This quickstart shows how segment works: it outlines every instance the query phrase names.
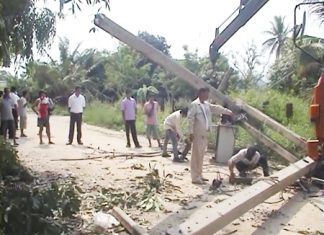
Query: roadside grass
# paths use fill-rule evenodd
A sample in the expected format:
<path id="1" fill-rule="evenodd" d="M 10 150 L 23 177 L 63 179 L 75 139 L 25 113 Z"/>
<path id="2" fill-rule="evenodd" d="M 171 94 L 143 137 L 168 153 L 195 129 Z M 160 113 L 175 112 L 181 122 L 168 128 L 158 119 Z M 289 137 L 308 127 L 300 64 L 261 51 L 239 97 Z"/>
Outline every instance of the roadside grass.
<path id="1" fill-rule="evenodd" d="M 314 128 L 309 118 L 309 106 L 312 98 L 307 99 L 303 99 L 292 95 L 269 89 L 252 89 L 242 93 L 232 93 L 231 96 L 240 99 L 263 112 L 289 129 L 306 139 L 314 138 Z M 299 157 L 303 157 L 304 153 L 303 149 L 291 142 L 280 134 L 263 124 L 257 127 L 261 131 L 295 155 Z M 258 140 L 251 138 L 241 127 L 236 138 L 239 144 L 252 143 L 256 143 L 261 144 Z M 286 116 L 286 107 L 287 103 L 293 103 L 293 116 L 289 120 Z M 266 149 L 264 152 L 268 152 Z M 311 97 L 310 93 L 309 97 Z"/>
<path id="2" fill-rule="evenodd" d="M 313 126 L 310 121 L 309 116 L 309 106 L 311 102 L 311 93 L 308 99 L 303 99 L 292 95 L 269 89 L 251 89 L 243 93 L 232 93 L 232 97 L 236 97 L 240 99 L 263 112 L 274 119 L 301 136 L 307 139 L 314 136 L 314 130 Z M 293 115 L 289 120 L 286 116 L 286 103 L 293 103 Z M 264 103 L 269 103 L 265 106 Z"/>
<path id="3" fill-rule="evenodd" d="M 85 122 L 91 124 L 103 127 L 120 131 L 120 130 L 124 130 L 124 125 L 122 119 L 122 115 L 120 109 L 120 102 L 112 103 L 103 103 L 99 101 L 95 101 L 88 105 L 88 106 L 85 110 L 83 118 Z M 139 103 L 137 107 L 137 112 L 136 127 L 138 134 L 144 135 L 146 126 L 145 125 L 145 116 L 143 112 L 143 106 Z M 159 111 L 158 115 L 158 119 L 160 135 L 161 137 L 163 134 L 163 125 L 164 119 L 171 113 L 171 109 L 168 104 L 163 112 Z"/>

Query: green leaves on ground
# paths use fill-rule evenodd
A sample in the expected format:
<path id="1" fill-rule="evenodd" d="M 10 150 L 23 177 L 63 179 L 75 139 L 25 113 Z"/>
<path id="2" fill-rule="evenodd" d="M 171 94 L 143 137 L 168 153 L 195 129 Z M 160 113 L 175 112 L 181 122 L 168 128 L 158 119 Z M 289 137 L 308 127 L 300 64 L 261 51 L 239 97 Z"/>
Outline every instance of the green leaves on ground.
<path id="1" fill-rule="evenodd" d="M 0 202 L 0 234 L 18 234 L 22 235 L 37 234 L 59 235 L 72 229 L 67 225 L 66 221 L 73 219 L 73 215 L 78 212 L 81 203 L 78 191 L 73 181 L 66 179 L 57 179 L 53 181 L 46 180 L 42 182 L 43 178 L 38 178 L 36 182 L 27 170 L 20 165 L 18 160 L 17 151 L 13 148 L 0 137 Z"/>

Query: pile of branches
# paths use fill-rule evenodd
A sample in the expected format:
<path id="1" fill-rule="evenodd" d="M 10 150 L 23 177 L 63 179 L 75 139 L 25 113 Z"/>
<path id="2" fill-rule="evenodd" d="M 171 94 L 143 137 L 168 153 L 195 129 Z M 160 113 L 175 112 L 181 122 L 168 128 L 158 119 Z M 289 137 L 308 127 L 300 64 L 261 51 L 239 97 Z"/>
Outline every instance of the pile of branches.
<path id="1" fill-rule="evenodd" d="M 60 181 L 56 180 L 43 182 L 31 175 L 29 171 L 20 165 L 17 154 L 17 151 L 2 139 L 0 137 L 0 235 L 11 234 L 27 235 L 34 234 L 42 234 L 57 235 L 68 232 L 73 230 L 78 221 L 74 216 L 79 210 L 81 202 L 78 190 L 72 180 L 63 179 Z"/>

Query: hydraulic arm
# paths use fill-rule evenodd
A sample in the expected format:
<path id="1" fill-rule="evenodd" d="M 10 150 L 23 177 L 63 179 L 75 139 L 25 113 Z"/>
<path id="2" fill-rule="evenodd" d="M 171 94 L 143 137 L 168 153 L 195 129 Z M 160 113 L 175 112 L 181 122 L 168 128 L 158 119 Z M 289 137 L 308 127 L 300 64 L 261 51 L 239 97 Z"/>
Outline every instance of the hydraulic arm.
<path id="1" fill-rule="evenodd" d="M 216 28 L 215 35 L 215 37 L 209 48 L 210 59 L 213 65 L 214 65 L 218 57 L 218 52 L 221 47 L 243 26 L 269 1 L 270 0 L 241 0 L 239 8 L 238 8 L 232 13 L 230 17 L 236 13 L 237 11 L 239 12 L 237 16 L 231 21 L 223 31 L 219 32 L 220 27 Z"/>

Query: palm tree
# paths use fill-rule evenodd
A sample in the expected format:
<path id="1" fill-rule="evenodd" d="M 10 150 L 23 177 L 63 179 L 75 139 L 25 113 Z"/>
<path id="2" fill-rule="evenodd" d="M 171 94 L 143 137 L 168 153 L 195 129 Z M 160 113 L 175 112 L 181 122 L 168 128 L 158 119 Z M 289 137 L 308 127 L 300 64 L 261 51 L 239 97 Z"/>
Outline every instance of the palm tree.
<path id="1" fill-rule="evenodd" d="M 272 37 L 266 40 L 263 44 L 265 47 L 270 49 L 270 54 L 276 53 L 276 59 L 280 58 L 281 53 L 289 32 L 288 26 L 286 26 L 284 21 L 286 17 L 279 16 L 275 16 L 272 22 L 271 23 L 271 29 L 264 32 Z"/>
<path id="2" fill-rule="evenodd" d="M 323 24 L 324 22 L 324 4 L 322 3 L 316 3 L 314 2 L 318 2 L 318 0 L 303 0 L 300 2 L 310 3 L 314 3 L 310 7 L 310 13 L 313 14 L 317 15 L 319 19 Z"/>

